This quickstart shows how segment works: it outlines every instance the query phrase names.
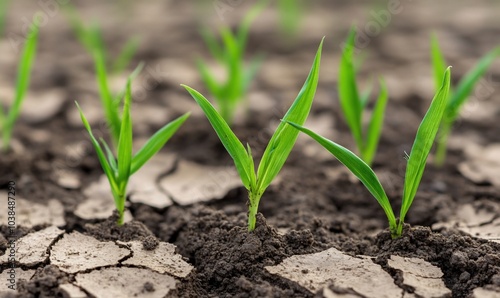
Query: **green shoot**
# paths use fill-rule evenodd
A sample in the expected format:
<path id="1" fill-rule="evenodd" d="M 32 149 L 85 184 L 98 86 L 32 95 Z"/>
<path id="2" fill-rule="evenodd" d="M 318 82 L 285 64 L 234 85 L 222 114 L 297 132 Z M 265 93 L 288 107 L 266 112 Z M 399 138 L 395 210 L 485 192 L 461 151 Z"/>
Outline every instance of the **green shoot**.
<path id="1" fill-rule="evenodd" d="M 130 113 L 131 99 L 131 84 L 129 79 L 127 85 L 119 138 L 116 158 L 105 141 L 101 139 L 103 150 L 100 144 L 94 136 L 91 128 L 78 103 L 76 103 L 83 123 L 90 136 L 92 143 L 104 172 L 108 179 L 119 216 L 118 225 L 123 224 L 127 185 L 131 176 L 136 172 L 152 157 L 159 151 L 185 121 L 189 117 L 189 113 L 186 114 L 167 124 L 155 133 L 135 155 L 132 154 L 133 137 L 132 130 L 132 122 Z"/>
<path id="2" fill-rule="evenodd" d="M 116 57 L 118 57 L 113 61 L 108 61 L 111 55 L 107 53 L 100 27 L 95 23 L 88 27 L 86 27 L 82 20 L 79 18 L 75 8 L 69 5 L 65 5 L 66 15 L 67 15 L 71 26 L 77 38 L 87 51 L 94 56 L 96 51 L 98 51 L 106 63 L 105 65 L 111 69 L 113 74 L 117 74 L 122 72 L 127 68 L 138 49 L 139 45 L 139 38 L 130 38 L 125 45 Z"/>
<path id="3" fill-rule="evenodd" d="M 0 110 L 0 129 L 2 133 L 2 143 L 4 153 L 10 149 L 10 144 L 13 128 L 20 113 L 21 107 L 28 89 L 30 82 L 30 74 L 35 58 L 39 32 L 39 26 L 37 22 L 34 22 L 31 26 L 28 35 L 27 35 L 18 70 L 15 97 L 12 105 L 6 114 L 2 107 Z"/>
<path id="4" fill-rule="evenodd" d="M 280 171 L 293 147 L 299 132 L 282 122 L 275 131 L 265 150 L 256 173 L 251 150 L 249 144 L 245 147 L 232 131 L 227 123 L 224 119 L 215 109 L 205 97 L 195 90 L 187 86 L 183 85 L 200 106 L 226 149 L 234 161 L 237 170 L 244 186 L 249 191 L 249 205 L 248 230 L 252 232 L 255 228 L 256 216 L 260 199 L 267 188 Z M 308 116 L 316 90 L 318 82 L 320 61 L 321 57 L 322 41 L 319 47 L 309 75 L 297 97 L 283 119 L 303 124 Z"/>
<path id="5" fill-rule="evenodd" d="M 431 149 L 447 105 L 448 94 L 450 87 L 450 67 L 445 72 L 442 85 L 433 99 L 431 104 L 418 129 L 411 152 L 408 158 L 402 200 L 402 206 L 400 212 L 399 220 L 397 221 L 390 203 L 385 191 L 376 175 L 367 163 L 347 149 L 331 141 L 296 123 L 284 119 L 287 123 L 310 136 L 326 149 L 351 171 L 365 186 L 376 199 L 383 209 L 388 219 L 390 232 L 393 238 L 397 238 L 401 236 L 406 215 L 409 209 L 412 204 L 420 183 L 425 167 L 428 155 Z"/>
<path id="6" fill-rule="evenodd" d="M 198 58 L 197 65 L 202 80 L 208 90 L 216 100 L 219 111 L 225 121 L 231 125 L 232 123 L 235 111 L 238 105 L 243 99 L 254 77 L 260 66 L 261 58 L 259 57 L 253 59 L 248 67 L 245 66 L 244 57 L 250 26 L 254 20 L 266 5 L 267 1 L 260 1 L 257 5 L 253 7 L 243 20 L 236 34 L 233 33 L 227 26 L 220 29 L 222 44 L 219 43 L 216 37 L 212 32 L 205 30 L 201 31 L 202 36 L 212 56 L 220 63 L 224 66 L 227 77 L 223 82 L 219 82 L 210 71 L 206 63 Z"/>
<path id="7" fill-rule="evenodd" d="M 351 30 L 344 49 L 340 65 L 338 85 L 338 93 L 342 111 L 353 136 L 361 158 L 369 165 L 371 165 L 376 153 L 381 133 L 388 96 L 386 85 L 382 79 L 380 81 L 380 92 L 376 102 L 366 131 L 363 128 L 363 113 L 367 106 L 370 90 L 364 94 L 360 95 L 356 81 L 356 65 L 353 57 L 355 46 L 355 39 L 356 33 L 354 28 Z"/>
<path id="8" fill-rule="evenodd" d="M 442 166 L 446 158 L 446 151 L 449 134 L 450 134 L 454 123 L 458 117 L 461 109 L 474 89 L 474 87 L 494 61 L 496 57 L 500 56 L 500 47 L 498 47 L 486 55 L 461 79 L 456 88 L 451 89 L 446 110 L 441 125 L 439 133 L 439 138 L 437 144 L 437 150 L 435 160 L 436 165 Z M 439 87 L 438 82 L 442 80 L 442 74 L 446 64 L 436 36 L 433 36 L 431 43 L 431 53 L 434 77 L 436 89 Z"/>

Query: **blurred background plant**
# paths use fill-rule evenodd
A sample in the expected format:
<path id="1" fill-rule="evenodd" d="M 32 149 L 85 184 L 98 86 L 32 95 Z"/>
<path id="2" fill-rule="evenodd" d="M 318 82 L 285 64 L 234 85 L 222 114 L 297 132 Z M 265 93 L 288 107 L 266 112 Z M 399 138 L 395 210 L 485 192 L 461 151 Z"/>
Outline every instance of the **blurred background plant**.
<path id="1" fill-rule="evenodd" d="M 479 80 L 480 80 L 497 57 L 500 56 L 500 46 L 491 51 L 482 58 L 477 63 L 458 83 L 455 88 L 451 87 L 446 110 L 442 120 L 437 143 L 437 149 L 435 159 L 435 164 L 440 167 L 445 163 L 448 139 L 454 123 L 459 116 L 462 108 L 469 98 Z M 440 49 L 439 42 L 437 36 L 433 35 L 431 39 L 431 52 L 433 72 L 435 85 L 435 89 L 438 90 L 443 77 L 442 73 L 446 67 L 446 62 L 443 54 Z"/>
<path id="2" fill-rule="evenodd" d="M 231 126 L 236 109 L 244 99 L 250 85 L 259 68 L 262 61 L 262 56 L 258 56 L 252 59 L 249 65 L 247 66 L 244 58 L 251 24 L 267 5 L 267 1 L 259 1 L 249 11 L 239 25 L 234 34 L 228 26 L 222 26 L 218 32 L 218 37 L 208 29 L 202 28 L 201 34 L 205 42 L 212 57 L 224 67 L 226 76 L 224 80 L 220 81 L 210 70 L 206 62 L 201 59 L 197 59 L 197 66 L 203 82 L 208 90 L 216 101 L 219 112 L 226 122 Z"/>

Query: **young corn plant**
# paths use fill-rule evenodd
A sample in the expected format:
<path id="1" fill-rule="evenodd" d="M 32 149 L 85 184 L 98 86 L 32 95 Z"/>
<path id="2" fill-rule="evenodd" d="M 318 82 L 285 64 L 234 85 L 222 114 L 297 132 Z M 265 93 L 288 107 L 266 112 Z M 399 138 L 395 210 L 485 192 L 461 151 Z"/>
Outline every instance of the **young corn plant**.
<path id="1" fill-rule="evenodd" d="M 299 132 L 283 122 L 278 126 L 266 148 L 256 172 L 255 171 L 253 156 L 249 145 L 245 147 L 232 131 L 225 119 L 221 116 L 204 96 L 195 90 L 187 86 L 183 85 L 200 106 L 226 149 L 234 161 L 237 170 L 244 186 L 248 190 L 249 200 L 248 231 L 254 231 L 256 222 L 256 216 L 260 199 L 267 188 L 280 171 L 293 147 Z M 285 115 L 283 119 L 295 122 L 300 124 L 304 123 L 309 113 L 318 83 L 321 52 L 323 40 L 319 47 L 309 75 L 297 97 Z"/>
<path id="2" fill-rule="evenodd" d="M 338 87 L 338 94 L 342 111 L 355 141 L 359 154 L 365 163 L 371 165 L 376 153 L 380 137 L 384 119 L 385 110 L 388 98 L 388 93 L 384 81 L 380 78 L 380 92 L 374 106 L 368 126 L 364 130 L 363 125 L 363 112 L 367 107 L 371 89 L 361 95 L 356 82 L 356 66 L 354 62 L 354 54 L 356 33 L 353 27 L 350 32 L 343 51 L 339 72 Z"/>
<path id="3" fill-rule="evenodd" d="M 119 109 L 121 99 L 124 97 L 125 89 L 115 94 L 110 89 L 108 77 L 112 74 L 120 73 L 126 69 L 137 49 L 139 44 L 137 39 L 130 39 L 116 59 L 109 67 L 108 58 L 108 54 L 105 47 L 100 27 L 96 24 L 86 27 L 78 17 L 75 8 L 68 5 L 66 8 L 71 25 L 78 39 L 85 48 L 93 57 L 100 98 L 103 108 L 107 124 L 112 140 L 113 148 L 117 147 L 119 139 L 121 126 L 120 113 Z M 142 62 L 132 74 L 131 78 L 133 79 L 138 76 L 143 67 Z M 107 70 L 111 67 L 112 71 Z"/>
<path id="4" fill-rule="evenodd" d="M 138 49 L 140 43 L 138 37 L 133 37 L 128 40 L 114 60 L 111 60 L 111 55 L 107 52 L 102 35 L 102 31 L 98 24 L 94 23 L 87 27 L 79 17 L 74 7 L 70 5 L 65 5 L 66 15 L 67 15 L 71 26 L 78 40 L 92 56 L 95 56 L 95 52 L 98 51 L 106 63 L 106 67 L 110 68 L 112 74 L 118 74 L 123 72 L 127 68 Z"/>
<path id="5" fill-rule="evenodd" d="M 429 153 L 431 149 L 447 105 L 448 94 L 450 87 L 450 67 L 444 73 L 443 82 L 433 99 L 431 104 L 418 129 L 411 152 L 407 160 L 407 164 L 402 199 L 402 206 L 400 211 L 399 220 L 397 220 L 385 191 L 376 175 L 369 165 L 351 151 L 336 143 L 325 138 L 298 124 L 286 119 L 282 120 L 308 135 L 315 140 L 332 154 L 354 174 L 365 186 L 376 199 L 383 209 L 389 221 L 389 226 L 392 238 L 399 238 L 402 234 L 405 218 L 408 211 L 413 202 L 421 180 Z"/>
<path id="6" fill-rule="evenodd" d="M 227 27 L 222 27 L 219 32 L 222 44 L 219 43 L 216 36 L 210 30 L 202 30 L 201 34 L 212 56 L 225 68 L 226 78 L 224 81 L 218 81 L 208 68 L 207 64 L 200 59 L 197 60 L 197 66 L 203 82 L 208 90 L 214 98 L 217 104 L 219 112 L 225 121 L 231 125 L 234 117 L 235 110 L 244 98 L 247 91 L 251 83 L 261 64 L 261 57 L 257 57 L 253 59 L 248 67 L 245 64 L 244 57 L 250 26 L 254 20 L 264 8 L 268 1 L 261 1 L 255 5 L 245 17 L 239 27 L 235 34 Z"/>
<path id="7" fill-rule="evenodd" d="M 454 123 L 458 117 L 461 109 L 469 97 L 475 86 L 493 62 L 496 57 L 500 56 L 500 47 L 497 47 L 482 58 L 461 80 L 456 87 L 452 89 L 449 96 L 446 110 L 440 127 L 439 136 L 437 143 L 437 150 L 435 158 L 435 164 L 438 166 L 442 166 L 446 158 L 447 142 Z M 436 89 L 439 87 L 439 83 L 442 79 L 442 74 L 445 68 L 446 63 L 440 49 L 437 37 L 433 35 L 431 43 L 431 53 L 434 77 Z"/>
<path id="8" fill-rule="evenodd" d="M 131 176 L 136 172 L 152 157 L 159 151 L 185 121 L 189 117 L 189 113 L 186 114 L 167 124 L 155 133 L 137 153 L 133 155 L 132 150 L 133 140 L 132 125 L 132 121 L 130 113 L 131 97 L 130 78 L 127 84 L 120 130 L 119 140 L 117 148 L 117 155 L 115 156 L 105 141 L 101 139 L 101 145 L 94 136 L 91 128 L 83 112 L 76 102 L 82 121 L 91 138 L 92 143 L 104 172 L 108 179 L 115 202 L 119 217 L 117 224 L 123 225 L 127 186 Z"/>
<path id="9" fill-rule="evenodd" d="M 18 68 L 15 97 L 13 103 L 7 113 L 0 104 L 0 131 L 2 135 L 2 147 L 4 152 L 9 150 L 14 126 L 19 116 L 22 104 L 25 98 L 30 82 L 30 77 L 31 71 L 35 58 L 39 32 L 39 26 L 36 22 L 31 25 L 23 50 Z"/>

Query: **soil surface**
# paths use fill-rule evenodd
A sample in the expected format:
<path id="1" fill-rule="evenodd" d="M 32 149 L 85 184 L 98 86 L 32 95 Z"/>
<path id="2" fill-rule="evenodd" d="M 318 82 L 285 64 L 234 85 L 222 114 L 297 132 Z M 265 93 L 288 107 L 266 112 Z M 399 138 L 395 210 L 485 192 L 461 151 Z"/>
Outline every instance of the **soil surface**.
<path id="1" fill-rule="evenodd" d="M 416 290 L 404 284 L 401 272 L 387 265 L 391 255 L 420 258 L 439 268 L 443 274 L 442 279 L 453 297 L 470 297 L 479 287 L 500 296 L 500 186 L 487 178 L 475 181 L 462 172 L 460 163 L 474 159 L 468 152 L 472 145 L 481 148 L 500 142 L 500 130 L 497 120 L 500 115 L 500 61 L 495 62 L 476 91 L 452 133 L 446 164 L 440 168 L 433 165 L 431 157 L 415 200 L 406 219 L 408 223 L 401 239 L 390 239 L 384 212 L 366 189 L 320 146 L 301 136 L 276 182 L 267 189 L 260 202 L 257 229 L 250 234 L 246 229 L 247 193 L 243 187 L 232 188 L 222 197 L 187 205 L 175 200 L 164 208 L 156 208 L 144 203 L 127 203 L 132 219 L 122 227 L 114 226 L 115 217 L 83 219 L 74 214 L 77 207 L 91 196 L 84 191 L 101 178 L 102 170 L 83 127 L 75 119 L 74 101 L 88 102 L 89 115 L 93 105 L 98 107 L 92 125 L 99 136 L 108 137 L 99 110 L 99 101 L 92 60 L 74 35 L 62 10 L 58 10 L 41 30 L 38 55 L 33 72 L 30 96 L 37 99 L 51 89 L 62 93 L 59 101 L 26 102 L 27 110 L 37 111 L 38 106 L 51 107 L 46 117 L 23 112 L 14 132 L 13 150 L 0 156 L 0 190 L 7 191 L 8 181 L 15 181 L 18 196 L 32 204 L 50 205 L 53 199 L 62 203 L 64 223 L 56 224 L 67 233 L 78 232 L 104 242 L 141 241 L 146 250 L 154 250 L 162 241 L 177 245 L 176 252 L 195 268 L 187 277 L 176 277 L 177 285 L 168 293 L 168 297 L 324 297 L 324 291 L 312 292 L 293 281 L 270 273 L 264 267 L 277 265 L 290 256 L 317 253 L 333 247 L 351 256 L 369 256 L 394 278 L 394 283 L 408 294 Z M 288 39 L 279 30 L 275 6 L 265 10 L 252 27 L 249 38 L 248 58 L 264 52 L 265 60 L 249 92 L 249 111 L 239 115 L 233 128 L 237 136 L 252 147 L 253 156 L 261 156 L 273 131 L 300 89 L 307 75 L 321 37 L 326 35 L 318 91 L 307 123 L 322 134 L 354 150 L 354 143 L 340 110 L 337 95 L 337 72 L 342 43 L 353 22 L 366 34 L 375 21 L 379 30 L 360 42 L 365 58 L 358 76 L 362 87 L 369 87 L 374 76 L 382 75 L 387 82 L 390 96 L 382 136 L 374 166 L 395 210 L 399 210 L 406 162 L 404 153 L 410 151 L 415 133 L 434 93 L 429 48 L 431 32 L 437 33 L 446 58 L 453 67 L 453 81 L 458 82 L 478 59 L 500 43 L 500 7 L 497 2 L 483 0 L 472 3 L 464 1 L 401 1 L 401 10 L 381 20 L 386 3 L 333 1 L 311 1 L 296 37 Z M 160 186 L 162 178 L 175 174 L 180 159 L 208 167 L 232 166 L 232 161 L 199 108 L 179 84 L 184 83 L 208 95 L 196 71 L 196 57 L 212 61 L 199 34 L 200 25 L 214 29 L 223 24 L 234 27 L 248 9 L 250 2 L 229 9 L 221 20 L 212 6 L 188 1 L 151 1 L 146 4 L 124 1 L 123 6 L 96 1 L 86 1 L 76 5 L 80 14 L 88 21 L 95 19 L 102 23 L 104 39 L 113 57 L 130 36 L 141 36 L 141 45 L 125 76 L 142 60 L 146 65 L 134 92 L 134 135 L 139 141 L 147 138 L 167 122 L 189 111 L 193 114 L 161 152 L 175 155 L 176 163 L 150 179 Z M 33 266 L 22 265 L 20 269 L 33 271 L 32 277 L 18 283 L 18 293 L 4 294 L 13 297 L 66 297 L 61 285 L 76 284 L 77 275 L 61 270 L 48 259 Z M 35 4 L 15 2 L 11 4 L 4 36 L 0 43 L 5 59 L 0 58 L 0 95 L 12 93 L 18 57 L 10 42 L 12 37 L 22 35 L 22 20 L 43 9 Z M 15 233 L 18 239 L 54 224 L 50 222 L 18 226 Z M 0 232 L 0 257 L 7 251 L 9 232 L 6 222 L 2 222 Z M 145 294 L 155 294 L 154 280 L 137 280 Z M 47 248 L 48 253 L 62 237 L 58 237 Z M 75 287 L 87 296 L 94 297 L 82 287 Z M 7 270 L 7 264 L 0 262 L 0 273 Z M 126 267 L 121 261 L 115 268 Z"/>

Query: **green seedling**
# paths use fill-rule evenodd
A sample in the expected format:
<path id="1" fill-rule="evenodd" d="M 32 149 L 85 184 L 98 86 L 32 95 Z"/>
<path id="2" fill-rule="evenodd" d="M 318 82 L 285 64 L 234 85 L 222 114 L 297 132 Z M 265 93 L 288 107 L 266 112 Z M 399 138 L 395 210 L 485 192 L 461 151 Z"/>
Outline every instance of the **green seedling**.
<path id="1" fill-rule="evenodd" d="M 388 94 L 386 86 L 382 78 L 380 81 L 380 92 L 374 106 L 368 126 L 365 131 L 363 127 L 363 114 L 367 107 L 370 95 L 370 90 L 360 95 L 356 81 L 357 66 L 354 60 L 355 41 L 356 33 L 354 28 L 351 30 L 344 48 L 340 65 L 338 84 L 338 94 L 342 111 L 355 141 L 360 157 L 369 165 L 371 165 L 376 153 L 383 125 L 385 110 L 388 98 Z"/>
<path id="2" fill-rule="evenodd" d="M 227 123 L 224 119 L 215 109 L 205 97 L 195 90 L 187 86 L 183 85 L 200 106 L 226 149 L 234 161 L 238 173 L 244 186 L 248 190 L 249 196 L 248 230 L 252 232 L 255 228 L 256 216 L 260 199 L 267 188 L 280 171 L 293 147 L 299 132 L 291 127 L 282 122 L 277 128 L 267 146 L 261 160 L 256 173 L 252 154 L 249 144 L 245 147 L 232 131 Z M 320 61 L 323 40 L 320 45 L 308 77 L 294 102 L 285 115 L 283 119 L 303 124 L 308 116 L 316 90 L 318 82 Z"/>
<path id="3" fill-rule="evenodd" d="M 261 57 L 257 57 L 253 59 L 248 67 L 244 64 L 244 57 L 250 26 L 254 20 L 264 8 L 268 1 L 261 1 L 253 7 L 243 20 L 236 34 L 231 31 L 229 27 L 222 27 L 219 33 L 222 41 L 221 45 L 218 41 L 215 35 L 210 31 L 205 29 L 201 31 L 202 36 L 212 56 L 225 68 L 226 78 L 224 81 L 218 81 L 208 68 L 207 64 L 200 59 L 197 60 L 197 66 L 203 82 L 208 90 L 214 98 L 217 104 L 219 112 L 227 123 L 232 124 L 233 119 L 236 108 L 244 98 L 253 79 L 261 64 Z"/>
<path id="4" fill-rule="evenodd" d="M 137 153 L 133 156 L 132 149 L 133 142 L 132 125 L 132 121 L 130 113 L 131 97 L 131 84 L 129 79 L 127 85 L 124 103 L 118 146 L 117 147 L 117 156 L 114 155 L 105 141 L 101 139 L 102 146 L 93 135 L 92 130 L 78 103 L 76 103 L 83 123 L 90 136 L 92 143 L 104 172 L 108 179 L 115 202 L 116 208 L 119 214 L 118 225 L 123 224 L 127 185 L 131 176 L 136 172 L 151 158 L 159 151 L 185 121 L 189 117 L 189 113 L 186 114 L 167 124 L 155 133 Z"/>
<path id="5" fill-rule="evenodd" d="M 105 116 L 106 122 L 112 139 L 113 149 L 117 146 L 119 139 L 121 127 L 120 113 L 119 109 L 121 99 L 124 97 L 125 89 L 115 94 L 110 89 L 108 77 L 112 74 L 120 73 L 125 70 L 129 64 L 138 47 L 138 39 L 130 39 L 111 66 L 108 65 L 107 58 L 109 56 L 106 51 L 100 27 L 95 23 L 87 28 L 78 17 L 75 8 L 69 5 L 65 7 L 72 27 L 78 39 L 85 48 L 93 57 L 96 73 L 96 78 L 98 85 L 99 93 Z M 142 62 L 131 75 L 132 80 L 138 76 L 143 67 Z M 111 67 L 112 71 L 107 71 Z"/>
<path id="6" fill-rule="evenodd" d="M 4 152 L 10 150 L 10 143 L 14 126 L 19 116 L 22 104 L 25 98 L 30 82 L 30 77 L 31 71 L 35 58 L 39 32 L 39 26 L 36 22 L 31 25 L 30 30 L 26 38 L 26 39 L 18 69 L 16 88 L 15 97 L 12 105 L 7 114 L 3 109 L 2 105 L 0 105 L 0 130 L 2 134 L 2 144 Z"/>
<path id="7" fill-rule="evenodd" d="M 315 140 L 331 153 L 355 175 L 365 186 L 376 199 L 383 209 L 389 221 L 389 226 L 392 238 L 397 238 L 401 236 L 404 224 L 405 217 L 409 209 L 412 204 L 420 183 L 425 167 L 428 155 L 431 149 L 447 104 L 448 94 L 450 87 L 450 67 L 445 72 L 443 82 L 441 87 L 436 94 L 418 129 L 411 152 L 408 158 L 402 198 L 402 206 L 400 212 L 399 220 L 396 220 L 394 213 L 386 193 L 379 180 L 370 166 L 352 152 L 338 144 L 325 138 L 302 126 L 289 120 L 284 119 L 287 123 L 308 135 Z"/>
<path id="8" fill-rule="evenodd" d="M 435 158 L 435 165 L 442 166 L 446 158 L 447 142 L 454 123 L 458 117 L 461 109 L 468 99 L 476 84 L 482 77 L 493 62 L 496 57 L 500 56 L 500 47 L 498 47 L 486 55 L 461 79 L 456 88 L 451 89 L 446 110 L 441 124 L 437 146 L 437 150 Z M 445 68 L 446 63 L 438 43 L 436 36 L 433 36 L 431 43 L 431 54 L 433 67 L 433 71 L 436 89 L 439 87 L 439 83 L 442 79 L 442 74 Z"/>
<path id="9" fill-rule="evenodd" d="M 137 51 L 140 44 L 138 37 L 134 37 L 128 40 L 114 60 L 110 61 L 112 56 L 107 52 L 102 35 L 102 31 L 98 24 L 94 23 L 87 27 L 79 17 L 74 7 L 69 5 L 65 5 L 65 9 L 71 26 L 77 38 L 80 42 L 91 55 L 94 56 L 97 50 L 106 63 L 106 66 L 111 69 L 111 73 L 114 74 L 122 73 L 129 65 L 133 57 Z"/>

